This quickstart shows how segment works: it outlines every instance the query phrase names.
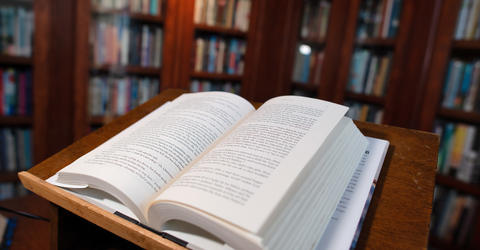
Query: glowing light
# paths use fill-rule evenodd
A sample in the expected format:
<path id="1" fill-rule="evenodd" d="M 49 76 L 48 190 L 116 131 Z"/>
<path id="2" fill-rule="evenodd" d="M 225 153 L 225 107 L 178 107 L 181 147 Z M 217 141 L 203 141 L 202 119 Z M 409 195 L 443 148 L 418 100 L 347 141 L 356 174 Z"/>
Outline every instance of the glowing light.
<path id="1" fill-rule="evenodd" d="M 301 46 L 300 44 L 299 50 L 301 54 L 305 55 L 309 55 L 311 52 L 311 47 L 307 45 L 302 44 Z"/>

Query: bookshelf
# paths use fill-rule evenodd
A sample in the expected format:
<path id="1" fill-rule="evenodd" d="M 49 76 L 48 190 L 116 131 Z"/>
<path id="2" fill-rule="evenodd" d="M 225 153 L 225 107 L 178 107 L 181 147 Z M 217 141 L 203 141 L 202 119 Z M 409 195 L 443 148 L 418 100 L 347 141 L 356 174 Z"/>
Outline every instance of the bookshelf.
<path id="1" fill-rule="evenodd" d="M 171 60 L 175 57 L 173 36 L 175 32 L 174 21 L 178 5 L 177 1 L 167 0 L 159 0 L 139 1 L 133 0 L 123 1 L 78 1 L 75 6 L 77 15 L 75 22 L 76 29 L 75 36 L 76 42 L 75 72 L 74 70 L 75 111 L 73 115 L 74 125 L 74 138 L 80 138 L 92 129 L 97 128 L 132 109 L 157 94 L 171 82 L 174 64 Z M 165 55 L 165 51 L 173 52 Z"/>
<path id="2" fill-rule="evenodd" d="M 290 93 L 304 95 L 328 100 L 343 104 L 349 104 L 369 112 L 376 111 L 381 113 L 370 117 L 377 117 L 377 121 L 388 124 L 400 124 L 394 114 L 397 108 L 397 92 L 402 89 L 402 74 L 405 64 L 412 37 L 414 13 L 422 5 L 410 0 L 360 0 L 350 1 L 336 0 L 322 1 L 301 1 L 295 21 L 296 27 L 292 33 L 298 34 L 292 58 L 292 79 L 290 83 Z M 321 6 L 323 3 L 329 10 L 327 29 L 323 37 L 302 37 L 301 33 L 309 14 L 314 6 Z M 374 65 L 375 70 L 364 69 L 363 75 L 365 79 L 358 80 L 358 86 L 352 89 L 351 82 L 352 69 L 355 63 L 363 65 Z M 312 53 L 302 58 L 306 63 L 298 63 L 302 48 L 306 52 L 311 51 Z M 365 22 L 365 15 L 373 16 L 377 15 L 377 22 Z M 371 73 L 369 91 L 365 91 L 368 73 Z M 315 59 L 315 52 L 323 52 L 321 60 Z M 318 61 L 324 61 L 330 63 L 318 65 Z M 377 26 L 379 31 L 374 34 L 373 29 Z M 375 64 L 371 58 L 376 58 Z M 360 57 L 358 52 L 363 52 Z M 362 34 L 361 29 L 366 30 Z"/>
<path id="3" fill-rule="evenodd" d="M 473 74 L 478 68 L 476 62 L 480 57 L 480 47 L 479 38 L 475 33 L 472 24 L 477 22 L 480 5 L 480 1 L 470 1 L 457 0 L 444 2 L 438 6 L 438 17 L 436 21 L 437 30 L 433 37 L 435 38 L 431 44 L 431 65 L 425 73 L 423 90 L 425 94 L 423 99 L 420 103 L 421 107 L 414 122 L 414 126 L 423 130 L 434 131 L 441 135 L 441 142 L 439 152 L 439 164 L 436 179 L 436 191 L 430 237 L 430 245 L 438 249 L 473 249 L 478 246 L 480 233 L 479 204 L 480 187 L 476 173 L 478 166 L 475 155 L 470 152 L 478 152 L 477 138 L 480 116 L 475 102 L 471 102 L 476 98 L 474 87 L 477 77 Z"/>
<path id="4" fill-rule="evenodd" d="M 33 73 L 34 67 L 33 51 L 34 43 L 33 32 L 34 20 L 34 3 L 30 1 L 5 1 L 0 4 L 0 18 L 2 22 L 0 29 L 1 36 L 0 43 L 0 163 L 0 199 L 6 199 L 26 194 L 26 190 L 21 187 L 17 177 L 17 171 L 29 169 L 33 164 L 34 157 L 32 136 L 32 128 L 37 124 L 34 119 Z"/>
<path id="5" fill-rule="evenodd" d="M 377 1 L 364 0 L 360 1 L 352 1 L 346 26 L 347 33 L 340 54 L 343 59 L 339 65 L 334 102 L 350 104 L 354 107 L 361 106 L 363 111 L 376 114 L 365 116 L 358 116 L 362 112 L 352 115 L 354 119 L 369 117 L 368 121 L 395 125 L 394 116 L 396 106 L 397 93 L 402 87 L 402 73 L 404 69 L 409 40 L 411 39 L 413 15 L 419 4 L 409 0 L 385 0 Z"/>
<path id="6" fill-rule="evenodd" d="M 345 14 L 345 10 L 350 8 L 350 2 L 342 0 L 320 0 L 316 1 L 306 0 L 304 1 L 296 1 L 297 5 L 293 8 L 296 15 L 292 16 L 293 22 L 291 33 L 296 35 L 295 39 L 291 44 L 292 51 L 290 57 L 292 62 L 290 75 L 289 92 L 293 94 L 323 98 L 321 99 L 332 100 L 333 93 L 331 90 L 335 78 L 336 68 L 340 61 L 338 55 L 341 49 L 341 42 L 345 34 L 338 30 L 344 30 L 346 23 Z M 330 62 L 325 64 L 322 62 Z"/>
<path id="7" fill-rule="evenodd" d="M 252 65 L 250 64 L 252 47 L 256 46 L 255 33 L 255 22 L 257 18 L 257 11 L 259 4 L 263 0 L 187 0 L 180 5 L 178 14 L 180 19 L 179 26 L 182 30 L 182 39 L 179 66 L 180 72 L 188 72 L 177 76 L 178 81 L 176 86 L 193 92 L 214 90 L 227 91 L 245 95 L 248 83 L 245 78 L 250 74 Z"/>

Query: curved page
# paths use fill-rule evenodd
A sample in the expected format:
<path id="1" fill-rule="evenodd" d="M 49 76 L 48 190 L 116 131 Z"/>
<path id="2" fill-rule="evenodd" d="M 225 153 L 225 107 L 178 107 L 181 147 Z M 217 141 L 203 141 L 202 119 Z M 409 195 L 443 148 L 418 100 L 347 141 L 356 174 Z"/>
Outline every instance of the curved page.
<path id="1" fill-rule="evenodd" d="M 142 222 L 146 222 L 145 217 L 146 211 L 152 197 L 166 184 L 216 140 L 254 109 L 252 105 L 242 98 L 233 94 L 222 92 L 204 92 L 206 93 L 185 94 L 174 100 L 167 108 L 158 109 L 87 154 L 77 160 L 59 172 L 57 181 L 62 183 L 82 185 L 87 184 L 91 187 L 97 188 L 110 193 L 129 207 Z"/>
<path id="2" fill-rule="evenodd" d="M 214 215 L 255 234 L 259 233 L 265 222 L 284 196 L 290 186 L 346 112 L 347 107 L 319 100 L 303 97 L 285 96 L 271 99 L 242 123 L 178 179 L 156 199 L 155 203 L 162 201 L 170 201 L 189 205 L 210 214 Z M 156 209 L 153 205 L 151 210 Z"/>

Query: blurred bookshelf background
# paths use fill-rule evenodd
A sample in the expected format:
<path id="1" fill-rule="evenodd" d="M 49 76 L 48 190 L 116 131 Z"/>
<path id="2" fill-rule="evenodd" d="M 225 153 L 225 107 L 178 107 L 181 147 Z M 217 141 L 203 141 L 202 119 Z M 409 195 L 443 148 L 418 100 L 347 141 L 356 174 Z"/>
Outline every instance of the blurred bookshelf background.
<path id="1" fill-rule="evenodd" d="M 422 1 L 406 0 L 113 0 L 3 0 L 0 6 L 0 200 L 26 194 L 15 173 L 29 168 L 83 136 L 144 103 L 164 89 L 179 88 L 191 91 L 226 91 L 236 93 L 250 100 L 262 102 L 274 96 L 292 94 L 324 99 L 349 106 L 348 116 L 358 120 L 422 130 L 437 133 L 440 137 L 440 143 L 429 247 L 433 249 L 476 249 L 480 244 L 480 215 L 478 205 L 480 190 L 480 133 L 477 129 L 480 123 L 480 0 Z"/>

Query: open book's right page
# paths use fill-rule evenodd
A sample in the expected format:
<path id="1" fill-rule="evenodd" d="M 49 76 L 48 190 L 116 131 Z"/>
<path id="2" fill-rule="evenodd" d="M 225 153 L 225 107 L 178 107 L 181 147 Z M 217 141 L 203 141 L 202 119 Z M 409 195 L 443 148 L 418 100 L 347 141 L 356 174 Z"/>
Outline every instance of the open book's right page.
<path id="1" fill-rule="evenodd" d="M 362 216 L 368 208 L 369 203 L 369 199 L 373 191 L 385 158 L 388 148 L 389 142 L 384 140 L 367 137 L 369 144 L 348 186 L 343 195 L 341 200 L 337 206 L 336 210 L 330 221 L 324 234 L 316 247 L 317 250 L 324 249 L 340 250 L 341 249 L 349 249 L 352 244 L 352 240 L 361 227 L 360 221 Z"/>
<path id="2" fill-rule="evenodd" d="M 310 98 L 291 96 L 272 98 L 242 123 L 200 160 L 187 171 L 161 194 L 155 201 L 172 201 L 192 206 L 209 214 L 213 214 L 250 232 L 257 233 L 284 196 L 288 189 L 322 144 L 330 133 L 347 111 L 348 107 Z"/>

